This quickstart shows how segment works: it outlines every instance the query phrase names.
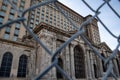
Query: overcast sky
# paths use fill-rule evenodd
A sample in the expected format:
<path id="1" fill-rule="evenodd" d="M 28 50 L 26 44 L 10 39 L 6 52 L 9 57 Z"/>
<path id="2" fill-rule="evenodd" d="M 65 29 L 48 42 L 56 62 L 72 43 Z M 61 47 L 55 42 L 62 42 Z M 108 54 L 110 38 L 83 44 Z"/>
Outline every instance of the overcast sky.
<path id="1" fill-rule="evenodd" d="M 99 16 L 100 18 L 109 29 L 110 30 L 117 36 L 120 35 L 120 18 L 117 17 L 107 5 L 104 6 L 104 7 L 100 9 L 101 14 Z M 72 9 L 78 13 L 83 16 L 86 16 L 90 14 L 93 15 L 95 14 L 81 1 L 83 0 L 58 0 L 61 2 Z M 98 24 L 100 32 L 101 42 L 106 42 L 108 45 L 112 50 L 116 48 L 114 47 L 116 47 L 118 43 L 116 39 L 111 36 L 103 27 L 98 21 Z M 96 10 L 98 7 L 99 6 L 103 3 L 103 0 L 84 0 L 86 1 Z M 120 4 L 119 0 L 111 0 L 110 5 L 111 3 L 112 7 L 119 13 L 120 16 Z M 120 51 L 120 48 L 119 49 Z"/>

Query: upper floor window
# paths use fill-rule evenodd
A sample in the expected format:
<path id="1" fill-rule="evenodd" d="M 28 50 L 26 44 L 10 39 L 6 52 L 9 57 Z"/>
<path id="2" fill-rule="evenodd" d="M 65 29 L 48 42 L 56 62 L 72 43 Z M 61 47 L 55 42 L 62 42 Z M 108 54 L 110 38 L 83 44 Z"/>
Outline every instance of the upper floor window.
<path id="1" fill-rule="evenodd" d="M 4 23 L 3 22 L 3 18 L 1 16 L 0 18 L 0 24 Z"/>
<path id="2" fill-rule="evenodd" d="M 18 37 L 19 33 L 19 29 L 15 29 L 14 34 L 15 35 L 17 35 Z"/>
<path id="3" fill-rule="evenodd" d="M 14 18 L 14 14 L 10 14 L 9 17 L 10 20 L 13 20 Z"/>
<path id="4" fill-rule="evenodd" d="M 17 41 L 18 36 L 14 35 L 13 37 L 13 41 Z"/>
<path id="5" fill-rule="evenodd" d="M 17 0 L 13 0 L 14 3 L 17 3 L 19 1 Z"/>
<path id="6" fill-rule="evenodd" d="M 7 7 L 6 5 L 2 5 L 1 9 L 4 11 L 6 11 Z"/>
<path id="7" fill-rule="evenodd" d="M 6 27 L 6 31 L 4 32 L 9 33 L 10 33 L 11 27 Z"/>
<path id="8" fill-rule="evenodd" d="M 7 1 L 3 0 L 2 4 L 5 5 L 7 5 Z"/>
<path id="9" fill-rule="evenodd" d="M 20 6 L 23 6 L 24 8 L 25 2 L 23 1 L 21 1 Z"/>
<path id="10" fill-rule="evenodd" d="M 0 17 L 4 17 L 5 16 L 5 12 L 1 11 L 0 13 Z"/>
<path id="11" fill-rule="evenodd" d="M 16 28 L 20 29 L 18 28 L 20 28 L 20 23 L 16 23 Z"/>
<path id="12" fill-rule="evenodd" d="M 5 39 L 9 39 L 10 38 L 10 34 L 9 33 L 5 33 L 3 37 Z"/>
<path id="13" fill-rule="evenodd" d="M 21 11 L 25 9 L 23 8 L 25 7 L 21 6 L 19 8 Z"/>
<path id="14" fill-rule="evenodd" d="M 15 10 L 12 8 L 11 7 L 10 13 L 13 14 L 14 14 Z"/>

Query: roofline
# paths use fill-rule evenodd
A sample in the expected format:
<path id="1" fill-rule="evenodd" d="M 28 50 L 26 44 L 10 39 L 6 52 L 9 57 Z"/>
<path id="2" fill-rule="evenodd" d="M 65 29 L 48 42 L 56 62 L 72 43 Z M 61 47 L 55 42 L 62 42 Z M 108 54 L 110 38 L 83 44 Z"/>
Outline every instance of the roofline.
<path id="1" fill-rule="evenodd" d="M 83 18 L 84 18 L 84 17 L 72 9 L 62 3 L 58 1 L 57 2 L 57 3 L 67 8 L 79 16 Z"/>
<path id="2" fill-rule="evenodd" d="M 39 26 L 36 26 L 33 30 L 34 33 L 36 34 L 43 29 L 49 30 L 49 31 L 63 35 L 67 37 L 70 37 L 72 33 L 75 33 L 77 31 L 66 31 L 64 30 L 53 26 L 43 22 L 39 22 L 41 23 L 37 25 Z M 26 37 L 31 38 L 31 35 L 29 35 Z"/>
<path id="3" fill-rule="evenodd" d="M 107 42 L 101 42 L 100 45 L 105 44 L 107 48 L 111 51 L 112 51 L 110 47 L 105 43 Z"/>

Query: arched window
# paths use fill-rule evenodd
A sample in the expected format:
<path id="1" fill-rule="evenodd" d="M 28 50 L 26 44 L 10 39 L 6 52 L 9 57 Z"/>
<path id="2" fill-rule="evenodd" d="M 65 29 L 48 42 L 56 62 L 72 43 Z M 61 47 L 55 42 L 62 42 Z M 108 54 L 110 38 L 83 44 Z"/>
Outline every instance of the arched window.
<path id="1" fill-rule="evenodd" d="M 17 77 L 26 77 L 26 73 L 27 65 L 27 56 L 25 55 L 21 55 L 19 59 L 19 63 L 18 70 Z"/>
<path id="2" fill-rule="evenodd" d="M 102 60 L 103 72 L 106 72 L 106 66 L 104 65 L 104 61 Z M 102 53 L 101 55 L 105 58 L 104 54 Z"/>
<path id="3" fill-rule="evenodd" d="M 75 77 L 78 78 L 85 78 L 85 67 L 84 58 L 84 54 L 82 48 L 81 48 L 78 46 L 77 45 L 74 49 L 74 59 L 75 73 Z"/>
<path id="4" fill-rule="evenodd" d="M 58 58 L 58 64 L 63 70 L 63 62 L 61 58 Z M 62 79 L 63 77 L 59 70 L 57 70 L 57 79 Z"/>
<path id="5" fill-rule="evenodd" d="M 97 76 L 97 68 L 95 64 L 93 64 L 94 68 L 94 72 L 95 78 L 99 78 Z"/>
<path id="6" fill-rule="evenodd" d="M 119 76 L 120 74 L 120 64 L 118 59 L 116 59 L 117 64 L 119 72 Z"/>
<path id="7" fill-rule="evenodd" d="M 3 56 L 1 65 L 0 70 L 0 77 L 10 77 L 11 68 L 13 56 L 10 52 L 6 52 Z"/>

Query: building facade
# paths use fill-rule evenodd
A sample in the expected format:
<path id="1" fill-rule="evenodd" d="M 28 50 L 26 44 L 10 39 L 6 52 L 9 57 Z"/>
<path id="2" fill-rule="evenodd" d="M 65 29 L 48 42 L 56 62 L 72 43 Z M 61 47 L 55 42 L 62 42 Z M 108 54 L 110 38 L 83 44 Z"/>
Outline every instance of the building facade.
<path id="1" fill-rule="evenodd" d="M 40 45 L 27 33 L 22 24 L 23 23 L 16 23 L 12 25 L 10 25 L 10 27 L 3 28 L 0 32 L 0 80 L 27 80 L 34 79 L 37 75 L 43 71 L 49 66 L 51 65 L 51 56 L 43 49 L 41 45 Z M 53 53 L 67 40 L 76 32 L 76 30 L 72 25 L 62 14 L 55 6 L 54 4 L 48 4 L 48 5 L 37 8 L 36 9 L 29 12 L 26 16 L 27 18 L 28 16 L 28 21 L 27 21 L 30 28 L 38 37 L 49 49 Z M 106 71 L 106 66 L 104 66 L 104 62 L 95 55 L 93 51 L 89 47 L 81 38 L 80 36 L 79 36 L 63 49 L 57 57 L 58 59 L 58 65 L 74 80 L 94 80 L 101 79 L 102 75 L 104 75 Z M 94 19 L 93 21 L 84 27 L 85 31 L 84 35 L 94 46 L 101 54 L 103 57 L 107 57 L 111 55 L 112 51 L 107 45 L 106 43 L 100 41 L 99 29 L 97 23 L 97 19 Z M 0 23 L 1 25 L 10 20 L 19 17 L 18 12 L 14 12 L 14 8 L 13 10 L 10 5 L 7 5 L 4 1 L 0 0 Z M 82 22 L 83 22 L 91 16 L 89 15 L 85 17 L 82 16 L 77 13 L 71 9 L 59 2 L 57 2 L 57 4 L 65 13 L 74 22 L 76 26 L 80 26 Z M 53 68 L 40 80 L 66 80 L 64 76 L 55 68 Z M 22 10 L 24 7 L 25 9 L 27 8 L 34 4 L 45 1 L 43 0 L 12 0 L 15 5 Z M 113 60 L 114 67 L 113 71 L 114 71 L 117 77 L 119 77 L 120 75 L 120 60 L 119 62 L 120 57 L 118 54 Z M 7 13 L 7 16 L 3 15 Z M 12 15 L 12 18 L 8 17 Z M 21 8 L 22 5 L 22 9 Z"/>
<path id="2" fill-rule="evenodd" d="M 1 30 L 0 33 L 0 38 L 11 40 L 16 41 L 18 37 L 19 38 L 22 38 L 25 34 L 26 31 L 22 24 L 19 22 L 12 25 L 9 25 L 9 27 L 7 27 Z M 4 0 L 0 0 L 0 25 L 1 25 L 9 21 L 15 20 L 16 19 L 20 17 L 21 17 L 21 13 L 16 11 L 9 3 L 8 5 L 8 2 Z M 11 0 L 14 6 L 16 6 L 17 9 L 22 10 L 27 9 L 30 5 L 30 0 Z M 26 14 L 25 16 L 27 19 L 28 15 L 28 14 Z"/>

